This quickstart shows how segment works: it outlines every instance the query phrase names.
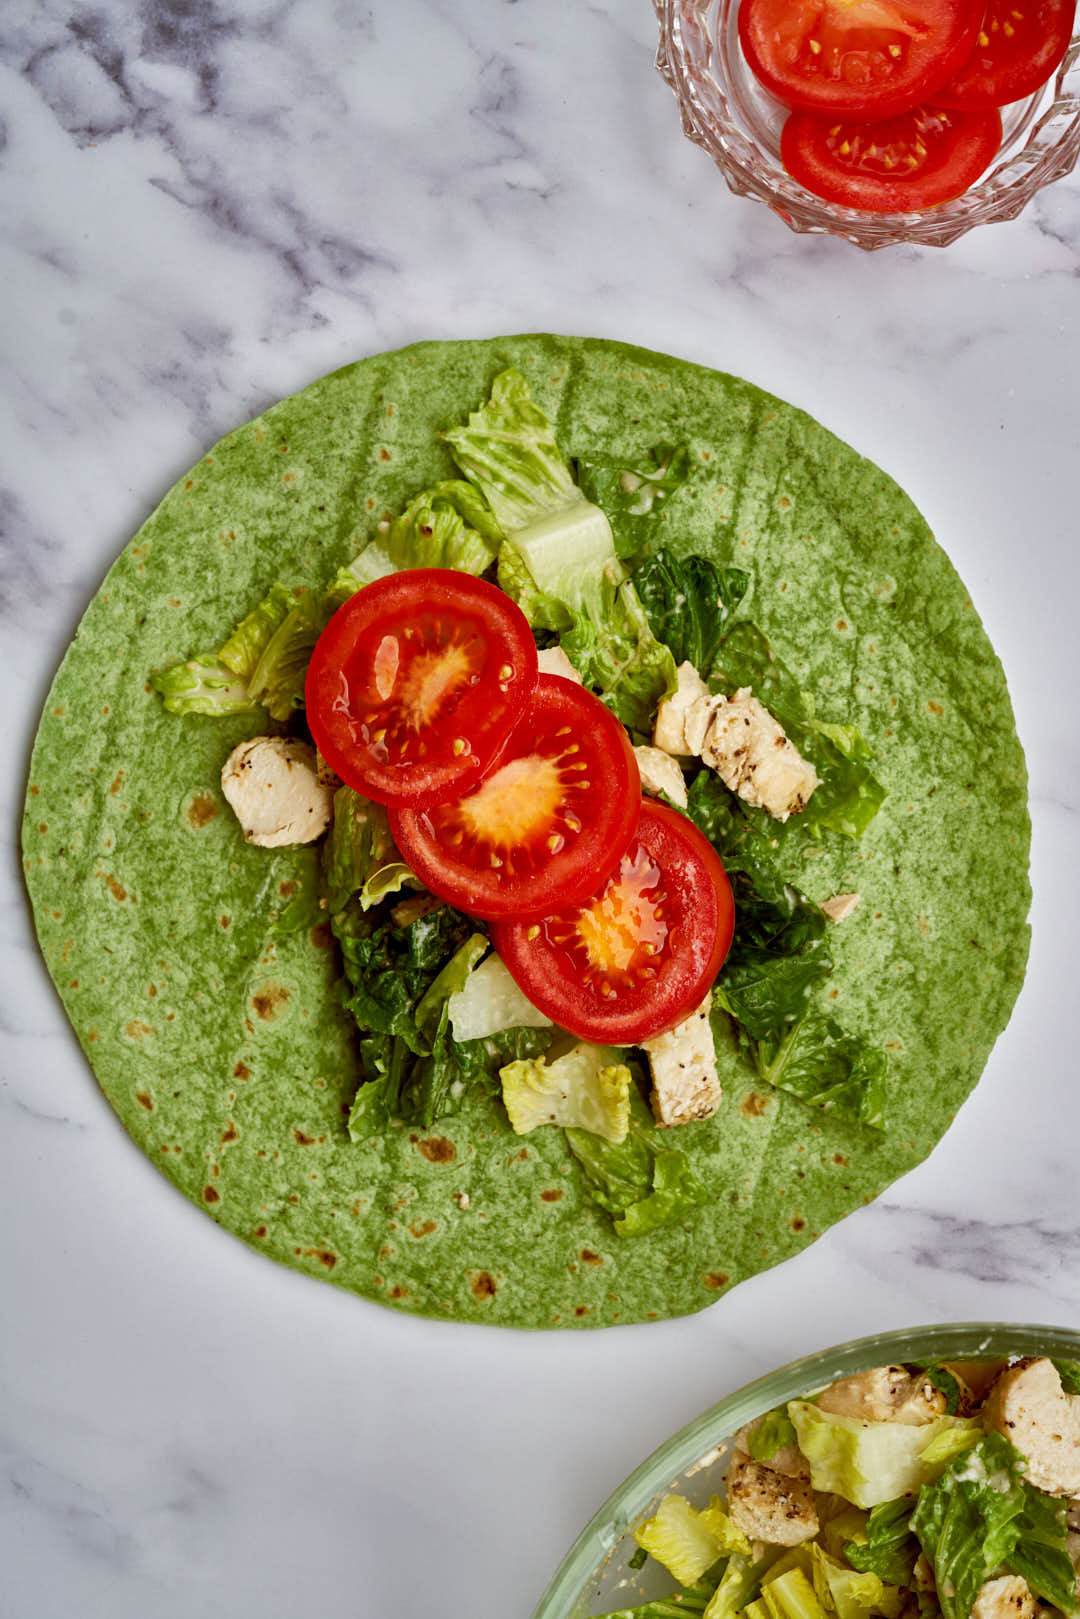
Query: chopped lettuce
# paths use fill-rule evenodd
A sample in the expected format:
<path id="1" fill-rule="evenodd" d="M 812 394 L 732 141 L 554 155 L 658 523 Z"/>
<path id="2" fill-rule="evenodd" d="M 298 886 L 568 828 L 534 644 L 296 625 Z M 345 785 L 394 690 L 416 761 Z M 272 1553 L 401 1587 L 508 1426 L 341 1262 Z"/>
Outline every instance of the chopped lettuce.
<path id="1" fill-rule="evenodd" d="M 648 1113 L 635 1087 L 631 1093 L 631 1124 L 624 1140 L 615 1144 L 589 1131 L 571 1128 L 566 1130 L 567 1142 L 583 1170 L 587 1194 L 614 1217 L 614 1229 L 620 1236 L 633 1236 L 681 1221 L 706 1199 L 706 1190 L 692 1171 L 685 1152 L 665 1146 L 663 1136 L 648 1123 Z"/>
<path id="2" fill-rule="evenodd" d="M 391 519 L 383 532 L 361 551 L 349 571 L 364 584 L 401 569 L 432 567 L 456 569 L 476 576 L 485 572 L 495 559 L 504 536 L 481 493 L 471 484 L 462 480 L 445 480 L 415 496 L 402 513 Z"/>
<path id="3" fill-rule="evenodd" d="M 506 533 L 526 526 L 539 515 L 584 500 L 555 439 L 553 426 L 541 409 L 532 402 L 524 377 L 516 369 L 508 369 L 494 378 L 488 402 L 471 414 L 466 424 L 446 431 L 442 435 L 463 474 L 480 488 L 500 528 Z"/>
<path id="4" fill-rule="evenodd" d="M 318 604 L 310 597 L 305 597 L 288 611 L 266 642 L 249 679 L 249 694 L 266 709 L 275 720 L 284 721 L 304 705 L 304 688 L 308 664 L 322 626 Z"/>
<path id="5" fill-rule="evenodd" d="M 692 1586 L 724 1555 L 733 1553 L 750 1554 L 750 1543 L 725 1512 L 718 1497 L 713 1496 L 709 1508 L 696 1510 L 689 1501 L 675 1492 L 663 1498 L 653 1517 L 634 1530 L 635 1541 L 666 1568 L 684 1586 Z"/>
<path id="6" fill-rule="evenodd" d="M 797 1435 L 784 1405 L 766 1413 L 759 1423 L 749 1433 L 747 1445 L 750 1456 L 756 1461 L 766 1463 L 783 1448 L 797 1443 Z"/>
<path id="7" fill-rule="evenodd" d="M 788 1091 L 806 1103 L 876 1129 L 884 1129 L 887 1065 L 885 1054 L 860 1035 L 849 1034 L 835 1020 L 811 1008 L 785 1031 L 773 1032 L 747 1043 L 758 1076 L 774 1087 Z"/>
<path id="8" fill-rule="evenodd" d="M 577 480 L 587 499 L 603 509 L 611 523 L 619 557 L 629 557 L 644 554 L 668 500 L 691 476 L 691 459 L 688 447 L 663 443 L 655 446 L 631 464 L 616 461 L 579 458 L 577 462 Z"/>
<path id="9" fill-rule="evenodd" d="M 766 1548 L 762 1556 L 755 1561 L 751 1555 L 735 1553 L 729 1559 L 714 1593 L 704 1611 L 705 1619 L 734 1619 L 751 1605 L 760 1591 L 762 1578 L 781 1555 L 780 1548 Z"/>
<path id="10" fill-rule="evenodd" d="M 629 1068 L 619 1061 L 620 1053 L 612 1048 L 579 1043 L 564 1055 L 547 1064 L 543 1057 L 513 1062 L 500 1070 L 503 1099 L 512 1127 L 516 1134 L 524 1134 L 544 1124 L 584 1130 L 611 1143 L 623 1142 L 629 1126 L 629 1094 L 632 1078 Z"/>
<path id="11" fill-rule="evenodd" d="M 690 1586 L 668 1596 L 648 1600 L 632 1608 L 626 1608 L 610 1612 L 602 1619 L 679 1619 L 688 1614 L 703 1614 L 716 1588 L 715 1582 L 708 1577 Z"/>
<path id="12" fill-rule="evenodd" d="M 165 710 L 177 714 L 221 715 L 257 712 L 259 705 L 251 696 L 246 682 L 211 654 L 196 657 L 152 674 L 150 684 L 162 696 Z"/>
<path id="13" fill-rule="evenodd" d="M 1007 1561 L 1009 1571 L 1023 1577 L 1035 1594 L 1071 1617 L 1080 1614 L 1080 1594 L 1077 1571 L 1068 1550 L 1065 1500 L 1050 1498 L 1025 1483 L 1023 1488 L 1024 1506 L 1018 1521 L 1019 1537 Z"/>
<path id="14" fill-rule="evenodd" d="M 323 860 L 329 910 L 332 916 L 337 914 L 353 895 L 358 895 L 361 908 L 366 911 L 406 884 L 416 885 L 418 881 L 408 866 L 401 862 L 391 836 L 386 810 L 344 784 L 334 793 L 332 826 L 323 844 Z"/>
<path id="15" fill-rule="evenodd" d="M 882 1580 L 898 1585 L 909 1584 L 919 1551 L 919 1545 L 911 1529 L 911 1519 L 915 1504 L 913 1496 L 902 1496 L 877 1505 L 871 1510 L 857 1540 L 845 1541 L 843 1548 L 845 1557 L 855 1570 L 876 1573 Z"/>
<path id="16" fill-rule="evenodd" d="M 920 1492 L 911 1525 L 933 1570 L 938 1599 L 945 1619 L 967 1619 L 981 1584 L 1006 1563 L 1019 1541 L 1025 1494 L 1014 1448 L 998 1434 L 988 1434 L 969 1453 L 953 1460 L 938 1479 Z"/>
<path id="17" fill-rule="evenodd" d="M 451 997 L 449 1008 L 451 1027 L 456 1041 L 484 1038 L 514 1027 L 551 1027 L 551 1020 L 531 1003 L 520 989 L 498 955 L 493 952 L 469 974 L 461 990 Z"/>
<path id="18" fill-rule="evenodd" d="M 704 556 L 692 555 L 680 559 L 668 550 L 660 550 L 634 571 L 633 582 L 655 637 L 670 648 L 676 665 L 689 661 L 704 678 L 711 672 L 731 617 L 749 588 L 750 576 L 738 567 L 719 568 Z"/>
<path id="19" fill-rule="evenodd" d="M 827 1619 L 826 1611 L 813 1586 L 801 1567 L 788 1567 L 781 1573 L 762 1582 L 761 1597 L 770 1619 Z"/>
<path id="20" fill-rule="evenodd" d="M 220 661 L 242 679 L 249 680 L 271 638 L 295 604 L 293 593 L 281 584 L 275 584 L 265 598 L 243 618 L 223 645 L 218 654 Z"/>
<path id="21" fill-rule="evenodd" d="M 1054 1358 L 1053 1363 L 1061 1379 L 1064 1391 L 1069 1394 L 1080 1395 L 1080 1361 L 1068 1361 Z"/>
<path id="22" fill-rule="evenodd" d="M 886 793 L 870 769 L 872 754 L 855 726 L 849 724 L 831 725 L 816 718 L 813 705 L 757 625 L 741 620 L 724 637 L 710 677 L 711 688 L 728 693 L 747 686 L 773 715 L 801 754 L 813 764 L 821 781 L 803 812 L 780 825 L 760 809 L 747 811 L 756 825 L 768 826 L 771 836 L 781 839 L 806 832 L 814 836 L 831 831 L 855 838 L 861 835 L 877 813 Z"/>
<path id="23" fill-rule="evenodd" d="M 841 1619 L 870 1619 L 870 1615 L 884 1615 L 888 1619 L 897 1619 L 905 1595 L 897 1585 L 887 1584 L 874 1572 L 852 1570 L 829 1555 L 816 1543 L 809 1548 L 812 1560 L 812 1576 L 814 1588 L 826 1610 Z"/>
<path id="24" fill-rule="evenodd" d="M 810 1402 L 797 1400 L 788 1403 L 788 1412 L 798 1435 L 799 1446 L 809 1462 L 814 1489 L 834 1493 L 863 1508 L 873 1507 L 921 1487 L 940 1476 L 945 1464 L 926 1461 L 923 1452 L 944 1432 L 953 1428 L 971 1431 L 979 1426 L 973 1420 L 945 1415 L 918 1427 L 894 1422 L 872 1421 L 826 1413 Z"/>

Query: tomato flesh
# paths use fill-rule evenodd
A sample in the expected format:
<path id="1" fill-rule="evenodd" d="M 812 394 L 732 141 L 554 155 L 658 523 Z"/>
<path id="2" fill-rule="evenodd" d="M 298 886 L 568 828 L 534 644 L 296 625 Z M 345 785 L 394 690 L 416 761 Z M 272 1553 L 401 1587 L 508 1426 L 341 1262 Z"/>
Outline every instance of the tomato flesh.
<path id="1" fill-rule="evenodd" d="M 957 109 L 986 109 L 1002 106 L 1035 93 L 1054 73 L 1064 57 L 1071 38 L 1075 12 L 1073 0 L 989 0 L 972 52 L 959 71 L 934 95 L 936 105 Z"/>
<path id="2" fill-rule="evenodd" d="M 975 42 L 980 16 L 980 0 L 742 0 L 738 20 L 740 42 L 749 66 L 761 83 L 788 107 L 861 120 L 885 119 L 925 101 L 961 67 Z"/>
<path id="3" fill-rule="evenodd" d="M 824 200 L 858 210 L 905 213 L 938 205 L 964 192 L 990 164 L 1001 143 L 1001 121 L 997 111 L 966 112 L 920 107 L 893 119 L 873 124 L 833 121 L 795 112 L 786 121 L 781 138 L 781 155 L 785 169 L 797 182 Z"/>
<path id="4" fill-rule="evenodd" d="M 735 920 L 731 888 L 716 852 L 693 823 L 664 804 L 644 798 L 636 834 L 612 875 L 581 903 L 552 911 L 537 922 L 517 921 L 492 925 L 492 941 L 519 987 L 554 1022 L 580 1038 L 604 1043 L 634 1044 L 668 1030 L 700 1005 L 730 947 Z"/>
<path id="5" fill-rule="evenodd" d="M 393 574 L 364 587 L 338 609 L 315 646 L 306 681 L 307 719 L 318 750 L 343 781 L 379 803 L 425 805 L 465 790 L 483 776 L 524 711 L 538 677 L 535 644 L 525 616 L 511 599 L 491 584 L 455 570 L 415 569 Z"/>
<path id="6" fill-rule="evenodd" d="M 391 810 L 389 826 L 400 853 L 433 894 L 481 918 L 532 917 L 589 895 L 616 865 L 636 829 L 640 808 L 640 777 L 626 730 L 597 698 L 571 680 L 541 674 L 523 718 L 483 780 L 470 791 L 440 804 Z"/>

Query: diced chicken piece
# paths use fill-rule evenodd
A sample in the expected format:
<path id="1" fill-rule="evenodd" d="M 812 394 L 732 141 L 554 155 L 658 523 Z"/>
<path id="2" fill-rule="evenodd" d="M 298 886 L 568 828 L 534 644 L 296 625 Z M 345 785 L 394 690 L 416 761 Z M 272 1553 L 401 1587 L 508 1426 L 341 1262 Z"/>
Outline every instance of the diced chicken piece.
<path id="1" fill-rule="evenodd" d="M 1024 1579 L 1014 1574 L 985 1581 L 980 1587 L 971 1611 L 970 1619 L 1034 1619 L 1039 1610 L 1038 1602 Z"/>
<path id="2" fill-rule="evenodd" d="M 860 902 L 861 896 L 857 893 L 846 893 L 835 895 L 823 901 L 820 908 L 833 923 L 839 923 L 843 921 L 854 912 Z"/>
<path id="3" fill-rule="evenodd" d="M 658 1127 L 671 1127 L 710 1117 L 717 1111 L 723 1094 L 717 1071 L 715 1051 L 709 1019 L 711 993 L 700 1007 L 666 1033 L 641 1042 L 649 1061 L 653 1082 L 650 1100 Z"/>
<path id="4" fill-rule="evenodd" d="M 786 1478 L 809 1480 L 811 1476 L 810 1463 L 796 1444 L 790 1444 L 777 1449 L 762 1465 Z M 738 1431 L 733 1442 L 733 1455 L 743 1454 L 750 1459 L 749 1438 L 761 1426 L 762 1417 Z"/>
<path id="5" fill-rule="evenodd" d="M 810 1480 L 786 1476 L 769 1466 L 754 1461 L 744 1452 L 736 1450 L 726 1476 L 726 1486 L 729 1515 L 738 1528 L 751 1539 L 775 1545 L 796 1546 L 818 1534 L 819 1523 Z"/>
<path id="6" fill-rule="evenodd" d="M 909 1374 L 903 1366 L 884 1366 L 840 1380 L 827 1387 L 817 1398 L 817 1408 L 831 1414 L 871 1421 L 890 1421 L 909 1426 L 919 1426 L 931 1422 L 945 1411 L 947 1402 L 944 1395 L 925 1379 Z"/>
<path id="7" fill-rule="evenodd" d="M 1005 1370 L 992 1389 L 983 1410 L 984 1427 L 1002 1433 L 1027 1460 L 1027 1482 L 1053 1496 L 1080 1496 L 1080 1397 L 1065 1394 L 1059 1373 L 1047 1357 L 1026 1360 Z"/>
<path id="8" fill-rule="evenodd" d="M 559 645 L 538 651 L 538 665 L 540 674 L 556 675 L 570 680 L 579 685 L 583 684 L 580 673 Z"/>
<path id="9" fill-rule="evenodd" d="M 271 848 L 312 842 L 325 831 L 332 817 L 333 792 L 318 779 L 314 748 L 302 741 L 263 736 L 240 743 L 229 756 L 222 771 L 222 789 L 240 823 L 247 841 L 257 846 Z"/>
<path id="10" fill-rule="evenodd" d="M 642 791 L 656 795 L 662 794 L 682 808 L 686 808 L 688 802 L 686 786 L 681 767 L 672 755 L 657 747 L 638 746 L 633 749 L 640 773 Z"/>
<path id="11" fill-rule="evenodd" d="M 790 815 L 802 811 L 820 781 L 812 765 L 804 760 L 770 712 L 753 696 L 750 688 L 740 688 L 731 699 L 720 699 L 712 714 L 701 752 L 704 762 L 716 770 L 726 785 L 750 805 L 763 808 L 775 818 L 784 822 Z"/>
<path id="12" fill-rule="evenodd" d="M 693 756 L 699 753 L 711 713 L 711 699 L 708 688 L 693 664 L 687 661 L 678 666 L 676 691 L 671 698 L 662 700 L 659 705 L 653 739 L 656 747 L 676 756 Z M 688 716 L 691 720 L 689 736 L 687 729 Z"/>

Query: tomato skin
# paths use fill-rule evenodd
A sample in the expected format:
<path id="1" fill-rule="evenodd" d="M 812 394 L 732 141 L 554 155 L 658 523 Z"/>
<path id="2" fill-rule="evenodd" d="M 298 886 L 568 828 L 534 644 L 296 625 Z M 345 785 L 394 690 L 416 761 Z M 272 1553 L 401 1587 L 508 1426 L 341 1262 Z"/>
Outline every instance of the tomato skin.
<path id="1" fill-rule="evenodd" d="M 525 714 L 482 781 L 468 792 L 435 806 L 390 809 L 390 831 L 402 856 L 431 892 L 453 905 L 483 919 L 532 918 L 589 895 L 618 862 L 636 830 L 640 811 L 640 776 L 631 745 L 623 726 L 598 698 L 577 683 L 558 676 L 540 675 Z"/>
<path id="2" fill-rule="evenodd" d="M 365 586 L 338 609 L 317 642 L 307 673 L 305 693 L 308 724 L 319 752 L 344 782 L 381 804 L 429 805 L 465 790 L 483 776 L 525 710 L 537 679 L 536 647 L 527 620 L 515 603 L 494 585 L 453 569 L 412 569 L 392 574 Z M 417 717 L 424 706 L 435 713 Z"/>
<path id="3" fill-rule="evenodd" d="M 989 0 L 972 52 L 958 72 L 934 96 L 935 104 L 944 108 L 982 110 L 1001 106 L 1030 96 L 1049 80 L 1064 58 L 1071 39 L 1075 15 L 1074 0 Z"/>
<path id="4" fill-rule="evenodd" d="M 669 1030 L 702 1003 L 730 948 L 734 925 L 734 904 L 726 873 L 712 845 L 690 820 L 659 801 L 643 798 L 638 831 L 616 873 L 589 898 L 600 907 L 642 858 L 657 867 L 667 938 L 648 959 L 656 962 L 656 974 L 646 982 L 623 983 L 613 996 L 605 997 L 599 985 L 607 968 L 599 968 L 591 984 L 580 970 L 580 959 L 559 942 L 576 923 L 578 931 L 590 907 L 564 908 L 531 926 L 523 921 L 496 923 L 491 927 L 492 941 L 519 988 L 556 1023 L 581 1039 L 616 1045 L 635 1044 Z M 653 901 L 641 908 L 639 891 L 638 927 L 649 927 Z"/>
<path id="5" fill-rule="evenodd" d="M 935 89 L 953 76 L 970 54 L 978 30 L 981 0 L 742 0 L 738 16 L 739 39 L 748 65 L 763 86 L 787 106 L 828 116 L 873 121 L 891 117 L 931 99 Z"/>
<path id="6" fill-rule="evenodd" d="M 910 212 L 939 205 L 961 194 L 985 171 L 1001 145 L 1001 119 L 996 111 L 966 112 L 921 107 L 880 124 L 840 123 L 795 112 L 786 121 L 781 137 L 781 157 L 788 174 L 808 190 L 827 201 L 854 209 L 876 212 Z"/>

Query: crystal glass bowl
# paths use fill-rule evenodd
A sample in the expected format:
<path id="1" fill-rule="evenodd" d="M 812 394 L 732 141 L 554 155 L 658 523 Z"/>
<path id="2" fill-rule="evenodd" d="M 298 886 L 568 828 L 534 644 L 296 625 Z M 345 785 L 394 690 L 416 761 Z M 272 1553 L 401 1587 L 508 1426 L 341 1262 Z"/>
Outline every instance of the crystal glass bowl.
<path id="1" fill-rule="evenodd" d="M 807 1357 L 768 1374 L 728 1396 L 689 1423 L 652 1454 L 614 1492 L 574 1542 L 534 1612 L 533 1619 L 582 1619 L 638 1604 L 671 1591 L 673 1578 L 650 1560 L 638 1572 L 628 1566 L 635 1549 L 632 1528 L 654 1512 L 662 1496 L 675 1489 L 701 1507 L 716 1492 L 726 1467 L 725 1445 L 741 1427 L 777 1405 L 875 1365 L 935 1359 L 989 1358 L 1040 1354 L 1068 1360 L 1080 1360 L 1080 1333 L 1063 1328 L 995 1323 L 972 1323 L 905 1329 L 864 1338 Z"/>
<path id="2" fill-rule="evenodd" d="M 1080 153 L 1080 31 L 1076 31 L 1056 77 L 1032 97 L 1002 109 L 1003 142 L 991 169 L 959 198 L 933 208 L 911 213 L 872 214 L 828 203 L 813 196 L 786 174 L 781 165 L 779 143 L 786 110 L 755 80 L 742 55 L 737 32 L 738 0 L 654 0 L 661 30 L 656 65 L 678 99 L 685 135 L 710 155 L 734 193 L 764 202 L 795 231 L 837 235 L 866 250 L 904 242 L 944 247 L 975 226 L 1015 218 L 1041 187 L 1071 171 Z"/>

